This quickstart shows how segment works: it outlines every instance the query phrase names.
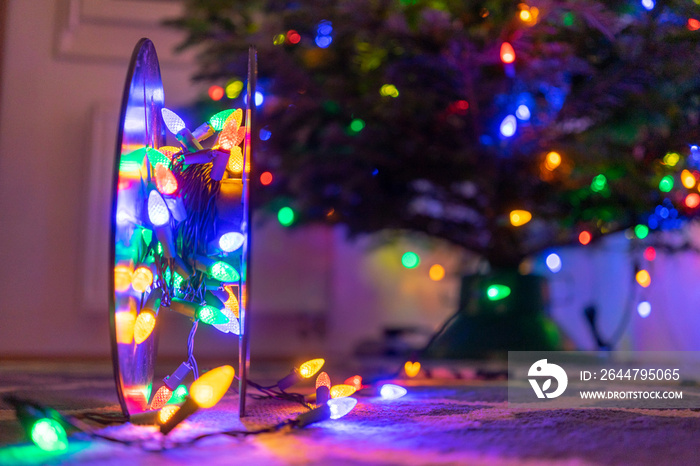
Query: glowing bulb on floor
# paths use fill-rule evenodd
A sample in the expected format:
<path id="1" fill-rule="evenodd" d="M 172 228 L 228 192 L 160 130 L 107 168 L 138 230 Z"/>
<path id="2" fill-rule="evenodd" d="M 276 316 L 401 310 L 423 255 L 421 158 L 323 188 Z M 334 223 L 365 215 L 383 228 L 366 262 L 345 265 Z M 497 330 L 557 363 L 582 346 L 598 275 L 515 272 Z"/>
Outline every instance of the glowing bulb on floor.
<path id="1" fill-rule="evenodd" d="M 384 384 L 380 389 L 380 396 L 384 399 L 391 400 L 399 398 L 407 394 L 406 388 L 393 384 Z"/>
<path id="2" fill-rule="evenodd" d="M 158 420 L 160 424 L 164 424 L 173 417 L 173 415 L 181 408 L 176 405 L 168 405 L 162 407 L 158 415 Z"/>
<path id="3" fill-rule="evenodd" d="M 204 305 L 199 308 L 196 314 L 197 319 L 201 320 L 204 323 L 210 325 L 220 325 L 229 323 L 229 319 L 217 308 L 209 305 Z"/>
<path id="4" fill-rule="evenodd" d="M 229 232 L 222 235 L 219 240 L 219 246 L 221 250 L 227 252 L 231 252 L 236 250 L 241 247 L 244 241 L 245 237 L 241 233 L 237 232 Z"/>
<path id="5" fill-rule="evenodd" d="M 486 291 L 487 298 L 491 301 L 495 301 L 503 299 L 507 297 L 511 294 L 511 288 L 505 285 L 495 284 L 489 286 Z"/>
<path id="6" fill-rule="evenodd" d="M 164 199 L 162 197 L 157 190 L 151 190 L 148 199 L 148 213 L 149 219 L 154 226 L 162 226 L 168 223 L 170 219 L 170 213 Z"/>
<path id="7" fill-rule="evenodd" d="M 332 399 L 338 398 L 347 397 L 355 393 L 356 389 L 354 386 L 350 385 L 343 384 L 339 384 L 331 387 L 330 392 Z"/>
<path id="8" fill-rule="evenodd" d="M 48 418 L 43 418 L 36 421 L 32 426 L 30 432 L 30 437 L 33 443 L 42 450 L 47 451 L 62 451 L 68 449 L 68 442 L 66 432 L 62 425 L 56 420 Z"/>
<path id="9" fill-rule="evenodd" d="M 355 387 L 356 390 L 360 390 L 362 387 L 362 377 L 358 375 L 349 378 L 344 381 L 344 385 L 345 384 Z"/>
<path id="10" fill-rule="evenodd" d="M 161 110 L 162 117 L 165 124 L 168 129 L 172 134 L 177 135 L 180 131 L 186 127 L 184 121 L 176 113 L 169 109 L 164 107 Z"/>
<path id="11" fill-rule="evenodd" d="M 550 253 L 547 257 L 545 262 L 547 266 L 552 273 L 556 273 L 560 271 L 562 267 L 562 262 L 560 256 L 555 253 Z"/>
<path id="12" fill-rule="evenodd" d="M 516 119 L 514 115 L 507 115 L 502 121 L 500 125 L 500 132 L 502 136 L 507 137 L 511 137 L 515 134 L 517 127 L 517 123 Z"/>
<path id="13" fill-rule="evenodd" d="M 649 302 L 647 301 L 643 301 L 638 304 L 637 309 L 638 314 L 643 318 L 645 318 L 649 316 L 651 311 L 651 306 Z"/>
<path id="14" fill-rule="evenodd" d="M 150 406 L 150 410 L 154 410 L 161 409 L 168 401 L 172 396 L 172 392 L 167 386 L 163 385 L 158 389 L 151 402 Z"/>
<path id="15" fill-rule="evenodd" d="M 152 285 L 153 281 L 153 274 L 148 267 L 143 266 L 139 267 L 134 271 L 131 284 L 134 290 L 140 293 L 144 292 Z"/>
<path id="16" fill-rule="evenodd" d="M 310 360 L 305 362 L 299 366 L 299 375 L 304 378 L 309 378 L 316 374 L 321 368 L 324 364 L 325 360 L 321 358 Z"/>
<path id="17" fill-rule="evenodd" d="M 330 378 L 326 372 L 321 372 L 318 376 L 316 380 L 315 388 L 320 388 L 318 387 L 324 386 L 330 389 L 331 385 L 331 383 Z"/>
<path id="18" fill-rule="evenodd" d="M 140 344 L 148 338 L 154 330 L 156 322 L 156 317 L 154 313 L 150 311 L 142 311 L 136 318 L 134 326 L 134 339 L 136 344 Z"/>
<path id="19" fill-rule="evenodd" d="M 330 408 L 330 419 L 338 419 L 344 416 L 350 412 L 354 408 L 357 403 L 356 399 L 349 397 L 343 397 L 345 398 L 330 399 L 327 403 Z"/>
<path id="20" fill-rule="evenodd" d="M 509 42 L 503 42 L 500 49 L 500 55 L 501 61 L 505 64 L 509 64 L 515 62 L 515 52 L 512 46 Z"/>
<path id="21" fill-rule="evenodd" d="M 190 390 L 190 394 L 183 405 L 176 411 L 172 415 L 167 421 L 162 424 L 160 429 L 161 433 L 166 435 L 176 427 L 181 422 L 201 408 L 210 408 L 216 405 L 226 393 L 232 383 L 235 373 L 233 368 L 228 365 L 215 368 L 210 371 L 205 373 L 192 383 Z"/>
<path id="22" fill-rule="evenodd" d="M 407 376 L 410 378 L 417 376 L 420 371 L 421 366 L 420 362 L 416 361 L 415 362 L 409 361 L 407 361 L 404 366 L 404 370 Z"/>
<path id="23" fill-rule="evenodd" d="M 227 263 L 222 261 L 218 261 L 212 265 L 210 269 L 212 278 L 213 278 L 222 282 L 237 282 L 240 278 L 238 271 L 234 267 Z"/>
<path id="24" fill-rule="evenodd" d="M 174 175 L 167 167 L 160 163 L 156 163 L 155 176 L 156 186 L 159 192 L 163 194 L 169 195 L 173 194 L 177 191 L 178 185 L 177 181 Z"/>
<path id="25" fill-rule="evenodd" d="M 190 396 L 200 408 L 210 408 L 217 404 L 224 395 L 232 383 L 235 373 L 234 369 L 229 365 L 225 365 L 216 368 L 200 376 L 190 387 Z"/>
<path id="26" fill-rule="evenodd" d="M 643 270 L 640 270 L 636 273 L 635 278 L 638 284 L 644 288 L 650 287 L 651 279 L 649 272 L 647 270 L 641 269 Z"/>

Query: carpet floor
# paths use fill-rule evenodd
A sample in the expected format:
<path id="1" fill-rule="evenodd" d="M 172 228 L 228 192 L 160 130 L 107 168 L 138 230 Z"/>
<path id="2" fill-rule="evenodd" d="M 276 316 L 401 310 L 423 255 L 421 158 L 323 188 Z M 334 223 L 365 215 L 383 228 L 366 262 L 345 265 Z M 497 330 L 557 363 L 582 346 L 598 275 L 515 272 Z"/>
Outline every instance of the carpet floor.
<path id="1" fill-rule="evenodd" d="M 124 424 L 98 428 L 100 433 L 122 439 L 151 439 L 146 444 L 151 451 L 138 447 L 81 438 L 71 441 L 68 451 L 60 454 L 46 453 L 28 443 L 10 407 L 0 403 L 0 464 L 240 464 L 261 465 L 314 464 L 337 465 L 364 464 L 368 465 L 529 464 L 698 464 L 700 460 L 700 412 L 689 410 L 576 409 L 546 410 L 512 409 L 508 407 L 506 386 L 504 381 L 416 379 L 407 381 L 408 395 L 397 400 L 387 401 L 374 396 L 360 396 L 354 410 L 342 419 L 315 424 L 304 429 L 290 430 L 238 438 L 217 435 L 186 445 L 177 445 L 204 433 L 230 429 L 255 429 L 277 423 L 304 411 L 302 406 L 278 400 L 249 400 L 249 416 L 240 421 L 237 414 L 238 396 L 230 393 L 215 408 L 199 411 L 169 435 L 164 444 L 154 428 Z M 85 412 L 114 413 L 119 411 L 110 365 L 97 363 L 54 363 L 0 362 L 0 395 L 14 393 L 52 407 L 66 414 L 77 414 Z"/>

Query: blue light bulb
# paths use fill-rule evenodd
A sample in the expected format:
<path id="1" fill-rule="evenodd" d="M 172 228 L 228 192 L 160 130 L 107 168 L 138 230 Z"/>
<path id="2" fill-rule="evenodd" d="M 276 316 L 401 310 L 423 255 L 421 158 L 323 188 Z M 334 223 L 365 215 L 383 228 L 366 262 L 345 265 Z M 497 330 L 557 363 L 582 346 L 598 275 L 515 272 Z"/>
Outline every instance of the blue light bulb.
<path id="1" fill-rule="evenodd" d="M 380 394 L 383 399 L 391 400 L 401 398 L 399 397 L 405 396 L 407 392 L 406 388 L 393 384 L 384 384 L 380 389 Z"/>
<path id="2" fill-rule="evenodd" d="M 354 398 L 348 397 L 330 399 L 327 403 L 330 408 L 331 413 L 330 418 L 333 419 L 338 419 L 344 416 L 350 412 L 354 408 L 358 401 Z"/>

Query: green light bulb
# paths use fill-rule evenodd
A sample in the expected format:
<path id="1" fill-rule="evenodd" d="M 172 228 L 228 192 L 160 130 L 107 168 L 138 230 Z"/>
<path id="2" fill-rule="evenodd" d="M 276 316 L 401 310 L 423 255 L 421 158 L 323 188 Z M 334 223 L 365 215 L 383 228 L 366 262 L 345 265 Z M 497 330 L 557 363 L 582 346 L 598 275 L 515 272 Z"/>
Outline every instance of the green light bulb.
<path id="1" fill-rule="evenodd" d="M 365 122 L 361 119 L 357 118 L 359 119 L 354 119 L 350 124 L 350 130 L 354 133 L 358 133 L 363 130 L 365 126 Z"/>
<path id="2" fill-rule="evenodd" d="M 215 325 L 225 324 L 229 322 L 229 319 L 218 309 L 210 305 L 206 305 L 199 308 L 197 312 L 197 318 L 204 323 L 211 325 L 217 324 Z"/>
<path id="3" fill-rule="evenodd" d="M 172 395 L 166 404 L 177 404 L 183 402 L 188 394 L 188 391 L 186 385 L 180 385 L 173 391 Z"/>
<path id="4" fill-rule="evenodd" d="M 639 239 L 643 239 L 647 237 L 649 233 L 649 229 L 647 226 L 642 224 L 638 224 L 634 229 L 636 235 Z"/>
<path id="5" fill-rule="evenodd" d="M 283 226 L 288 226 L 293 223 L 295 218 L 295 214 L 293 210 L 289 207 L 282 207 L 278 212 L 278 219 L 279 223 Z"/>
<path id="6" fill-rule="evenodd" d="M 54 419 L 46 418 L 41 418 L 32 425 L 30 435 L 32 441 L 41 449 L 45 451 L 62 451 L 67 449 L 68 443 L 66 432 L 62 425 Z"/>
<path id="7" fill-rule="evenodd" d="M 420 257 L 415 252 L 409 251 L 403 255 L 401 260 L 402 264 L 405 268 L 412 269 L 418 266 L 420 262 Z"/>
<path id="8" fill-rule="evenodd" d="M 669 175 L 667 175 L 662 178 L 659 184 L 659 190 L 663 192 L 669 192 L 673 189 L 674 183 L 673 177 Z"/>
<path id="9" fill-rule="evenodd" d="M 146 148 L 146 154 L 149 161 L 152 167 L 155 167 L 157 163 L 160 163 L 167 168 L 170 169 L 172 165 L 170 158 L 169 158 L 158 150 L 150 148 Z"/>
<path id="10" fill-rule="evenodd" d="M 224 124 L 227 119 L 234 111 L 234 109 L 230 109 L 219 112 L 212 116 L 209 120 L 210 125 L 217 131 L 222 131 Z"/>
<path id="11" fill-rule="evenodd" d="M 492 301 L 500 300 L 505 298 L 511 294 L 511 290 L 508 286 L 497 284 L 491 285 L 487 288 L 486 293 L 488 299 Z"/>
<path id="12" fill-rule="evenodd" d="M 596 176 L 595 176 L 591 184 L 591 190 L 595 192 L 600 192 L 606 189 L 607 185 L 607 180 L 605 176 L 601 174 L 600 174 Z"/>
<path id="13" fill-rule="evenodd" d="M 240 280 L 240 276 L 237 270 L 226 262 L 220 261 L 213 264 L 210 269 L 211 277 L 222 282 L 235 282 Z"/>

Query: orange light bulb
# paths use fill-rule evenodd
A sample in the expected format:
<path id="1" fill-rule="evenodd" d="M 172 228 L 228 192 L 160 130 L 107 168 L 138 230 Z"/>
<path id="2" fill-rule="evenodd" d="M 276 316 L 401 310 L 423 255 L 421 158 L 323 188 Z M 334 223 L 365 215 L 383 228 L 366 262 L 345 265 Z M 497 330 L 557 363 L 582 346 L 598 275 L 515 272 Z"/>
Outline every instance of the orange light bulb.
<path id="1" fill-rule="evenodd" d="M 172 395 L 172 392 L 167 386 L 163 385 L 158 390 L 154 396 L 152 402 L 151 400 L 150 409 L 153 410 L 161 409 L 165 405 Z"/>
<path id="2" fill-rule="evenodd" d="M 222 130 L 217 141 L 217 145 L 224 150 L 230 150 L 235 146 L 239 145 L 243 140 L 245 136 L 245 128 L 241 126 L 243 115 L 242 109 L 237 109 L 229 115 L 224 123 Z"/>
<path id="3" fill-rule="evenodd" d="M 356 390 L 360 390 L 362 387 L 362 377 L 358 375 L 349 378 L 344 381 L 344 384 L 350 385 L 354 387 L 355 387 Z"/>
<path id="4" fill-rule="evenodd" d="M 324 364 L 326 360 L 319 358 L 317 359 L 309 360 L 300 365 L 299 370 L 299 374 L 304 378 L 309 378 L 316 374 L 321 368 Z"/>
<path id="5" fill-rule="evenodd" d="M 345 384 L 340 384 L 331 387 L 330 392 L 332 400 L 336 398 L 341 398 L 349 396 L 355 393 L 356 389 L 354 386 Z"/>
<path id="6" fill-rule="evenodd" d="M 190 398 L 201 408 L 210 408 L 217 404 L 224 395 L 232 383 L 235 373 L 234 369 L 229 365 L 224 365 L 211 370 L 200 376 L 190 387 Z"/>
<path id="7" fill-rule="evenodd" d="M 155 176 L 156 186 L 159 192 L 163 194 L 169 195 L 173 194 L 177 191 L 178 185 L 176 178 L 173 174 L 168 168 L 161 164 L 157 162 L 155 170 Z"/>
<path id="8" fill-rule="evenodd" d="M 695 177 L 689 170 L 685 169 L 681 172 L 681 181 L 684 187 L 688 189 L 692 189 L 696 185 L 696 181 Z"/>
<path id="9" fill-rule="evenodd" d="M 545 168 L 550 171 L 552 171 L 559 167 L 562 161 L 561 155 L 558 152 L 552 151 L 547 154 L 545 161 Z"/>
<path id="10" fill-rule="evenodd" d="M 435 264 L 430 267 L 429 271 L 429 275 L 430 279 L 434 281 L 438 281 L 442 280 L 445 276 L 445 271 L 444 267 L 438 264 Z"/>
<path id="11" fill-rule="evenodd" d="M 331 385 L 331 383 L 330 378 L 326 372 L 321 372 L 318 376 L 316 380 L 316 387 L 317 389 L 322 386 L 324 386 L 330 389 Z"/>
<path id="12" fill-rule="evenodd" d="M 579 235 L 578 237 L 579 241 L 583 246 L 587 245 L 591 242 L 592 238 L 592 236 L 590 232 L 586 231 L 582 231 Z"/>

